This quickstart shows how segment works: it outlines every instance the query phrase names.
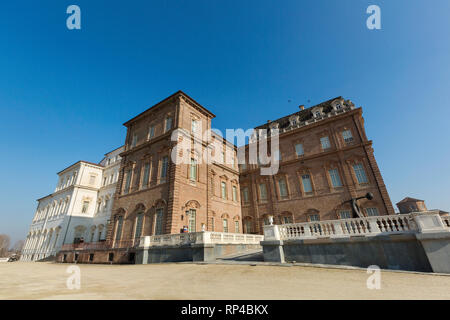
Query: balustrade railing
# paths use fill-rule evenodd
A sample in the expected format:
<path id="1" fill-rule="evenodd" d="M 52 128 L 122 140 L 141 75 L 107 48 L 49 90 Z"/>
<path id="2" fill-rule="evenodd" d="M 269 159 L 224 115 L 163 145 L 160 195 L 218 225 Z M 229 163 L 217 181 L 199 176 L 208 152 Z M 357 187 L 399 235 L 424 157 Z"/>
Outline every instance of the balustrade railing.
<path id="1" fill-rule="evenodd" d="M 153 246 L 172 245 L 195 244 L 193 243 L 202 244 L 200 243 L 207 244 L 258 244 L 265 238 L 261 235 L 243 234 L 228 233 L 205 231 L 202 232 L 175 234 L 170 234 L 155 236 L 148 236 L 142 237 L 140 246 L 146 246 L 144 247 Z"/>
<path id="2" fill-rule="evenodd" d="M 418 228 L 413 218 L 410 214 L 400 214 L 398 215 L 391 215 L 350 219 L 332 220 L 316 222 L 312 222 L 280 225 L 277 226 L 281 240 L 293 239 L 329 237 L 343 237 L 384 233 L 384 234 L 407 233 L 417 232 Z"/>
<path id="3" fill-rule="evenodd" d="M 261 235 L 227 233 L 203 231 L 201 232 L 174 234 L 167 234 L 151 236 L 145 236 L 140 238 L 116 241 L 86 242 L 74 244 L 64 244 L 60 249 L 64 251 L 77 250 L 117 249 L 126 248 L 135 248 L 139 246 L 157 246 L 178 245 L 199 243 L 220 244 L 257 244 L 265 238 Z"/>

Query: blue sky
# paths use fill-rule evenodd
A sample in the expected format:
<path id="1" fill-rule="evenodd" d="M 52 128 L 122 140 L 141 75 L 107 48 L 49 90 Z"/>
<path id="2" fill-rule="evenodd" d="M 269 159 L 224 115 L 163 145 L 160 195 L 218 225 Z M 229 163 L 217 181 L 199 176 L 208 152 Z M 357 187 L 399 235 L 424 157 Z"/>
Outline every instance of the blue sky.
<path id="1" fill-rule="evenodd" d="M 124 1 L 18 1 L 3 2 L 0 14 L 0 110 L 2 115 L 0 172 L 2 179 L 0 186 L 0 233 L 9 233 L 14 241 L 25 237 L 37 204 L 36 199 L 52 192 L 57 180 L 56 172 L 79 160 L 99 162 L 103 154 L 121 145 L 125 136 L 124 122 L 180 88 L 217 115 L 212 125 L 219 129 L 252 127 L 295 111 L 300 103 L 309 106 L 340 95 L 363 107 L 367 134 L 374 142 L 375 155 L 394 204 L 407 195 L 425 199 L 429 208 L 450 209 L 450 127 L 449 123 L 450 79 L 450 0 L 418 1 L 345 0 L 289 1 L 244 0 Z M 81 7 L 82 30 L 67 30 L 66 25 L 66 8 L 73 3 Z M 368 30 L 366 9 L 371 3 L 381 7 L 382 30 Z"/>

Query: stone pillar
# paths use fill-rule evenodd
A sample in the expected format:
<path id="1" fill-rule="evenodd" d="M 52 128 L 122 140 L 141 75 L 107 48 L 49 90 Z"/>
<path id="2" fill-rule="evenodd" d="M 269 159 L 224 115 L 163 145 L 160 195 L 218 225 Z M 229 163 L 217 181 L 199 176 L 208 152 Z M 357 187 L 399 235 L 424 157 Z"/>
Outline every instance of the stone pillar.
<path id="1" fill-rule="evenodd" d="M 419 233 L 440 232 L 444 231 L 448 231 L 438 213 L 413 213 L 411 214 L 418 228 L 419 232 Z"/>
<path id="2" fill-rule="evenodd" d="M 450 229 L 445 226 L 438 213 L 413 213 L 412 215 L 420 232 L 416 234 L 417 241 L 420 241 L 433 271 L 437 273 L 450 273 Z"/>
<path id="3" fill-rule="evenodd" d="M 264 261 L 269 262 L 277 262 L 284 263 L 285 261 L 283 247 L 283 242 L 280 237 L 280 233 L 277 225 L 268 225 L 264 227 L 264 241 L 260 241 L 263 248 Z"/>

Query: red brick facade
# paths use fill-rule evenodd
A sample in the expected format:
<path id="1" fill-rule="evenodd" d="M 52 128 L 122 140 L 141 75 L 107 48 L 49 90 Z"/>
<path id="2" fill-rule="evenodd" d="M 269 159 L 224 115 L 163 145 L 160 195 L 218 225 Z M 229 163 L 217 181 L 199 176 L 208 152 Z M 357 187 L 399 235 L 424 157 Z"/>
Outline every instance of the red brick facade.
<path id="1" fill-rule="evenodd" d="M 178 233 L 186 226 L 192 231 L 206 230 L 262 233 L 263 220 L 269 215 L 274 215 L 275 223 L 302 222 L 311 218 L 324 220 L 337 218 L 351 210 L 349 199 L 372 192 L 375 197 L 371 200 L 361 200 L 360 205 L 364 214 L 395 214 L 373 153 L 372 142 L 366 138 L 361 108 L 355 108 L 351 102 L 338 98 L 272 122 L 259 128 L 271 127 L 275 124 L 280 125 L 280 144 L 281 160 L 279 172 L 273 176 L 262 176 L 257 165 L 249 164 L 239 170 L 236 164 L 196 163 L 195 180 L 190 172 L 191 164 L 173 164 L 170 157 L 176 142 L 171 142 L 171 135 L 174 129 L 182 129 L 191 133 L 194 119 L 203 129 L 210 129 L 213 114 L 184 93 L 179 91 L 126 123 L 127 133 L 120 172 L 108 234 L 108 240 L 125 240 L 162 233 Z M 228 143 L 222 143 L 224 149 L 236 156 L 236 148 Z M 296 147 L 298 143 L 302 145 L 304 155 L 297 155 Z M 201 153 L 205 151 L 211 144 L 200 142 Z M 324 144 L 328 147 L 324 149 L 321 140 L 328 137 Z M 265 184 L 265 192 L 260 190 L 261 184 Z M 169 160 L 165 168 L 165 156 Z M 222 151 L 214 149 L 213 154 Z"/>

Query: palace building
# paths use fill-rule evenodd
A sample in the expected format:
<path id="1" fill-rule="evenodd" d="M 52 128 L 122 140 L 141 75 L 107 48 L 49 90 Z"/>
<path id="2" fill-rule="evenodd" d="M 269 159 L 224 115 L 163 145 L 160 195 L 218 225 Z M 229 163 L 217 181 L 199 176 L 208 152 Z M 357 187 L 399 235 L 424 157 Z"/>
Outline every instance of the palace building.
<path id="1" fill-rule="evenodd" d="M 371 141 L 366 136 L 361 108 L 356 108 L 352 102 L 339 97 L 309 108 L 302 107 L 294 113 L 254 128 L 268 130 L 267 142 L 271 142 L 271 130 L 277 129 L 279 133 L 278 172 L 273 175 L 261 175 L 261 164 L 237 161 L 238 148 L 215 133 L 203 134 L 211 130 L 211 122 L 215 115 L 181 90 L 124 123 L 127 130 L 124 146 L 115 153 L 120 160 L 114 168 L 117 172 L 117 179 L 113 178 L 113 193 L 101 194 L 100 180 L 110 182 L 105 161 L 98 165 L 81 162 L 77 165 L 93 166 L 96 178 L 94 187 L 79 182 L 56 191 L 46 199 L 40 199 L 38 208 L 24 252 L 27 257 L 36 256 L 47 244 L 48 230 L 66 229 L 64 238 L 46 254 L 54 254 L 60 247 L 63 261 L 75 243 L 83 239 L 86 252 L 84 259 L 90 262 L 120 262 L 133 259 L 132 252 L 143 236 L 205 231 L 241 234 L 262 234 L 264 224 L 269 224 L 269 217 L 273 217 L 276 224 L 352 218 L 352 198 L 358 198 L 370 192 L 372 196 L 359 201 L 360 213 L 367 216 L 394 214 L 394 210 L 375 159 Z M 73 216 L 72 222 L 50 224 L 52 208 L 58 203 L 60 194 L 72 204 L 63 216 Z M 247 156 L 251 145 L 257 141 L 259 130 L 255 130 L 244 149 Z M 72 196 L 75 187 L 92 189 L 92 194 Z M 96 220 L 96 214 L 104 205 L 107 198 L 109 210 L 103 210 L 109 215 Z M 174 154 L 185 159 L 181 163 L 172 161 Z M 99 204 L 97 209 L 91 209 L 86 202 Z M 73 220 L 87 217 L 86 222 Z M 64 172 L 78 169 L 70 167 Z M 85 203 L 90 209 L 83 210 Z"/>
<path id="2" fill-rule="evenodd" d="M 106 154 L 100 163 L 96 164 L 84 161 L 80 161 L 57 173 L 59 177 L 57 185 L 53 193 L 37 200 L 38 205 L 34 216 L 22 252 L 21 261 L 34 261 L 54 257 L 64 244 L 70 243 L 97 242 L 106 240 L 107 223 L 111 216 L 112 202 L 117 182 L 121 159 L 119 154 L 123 151 L 123 146 Z"/>

